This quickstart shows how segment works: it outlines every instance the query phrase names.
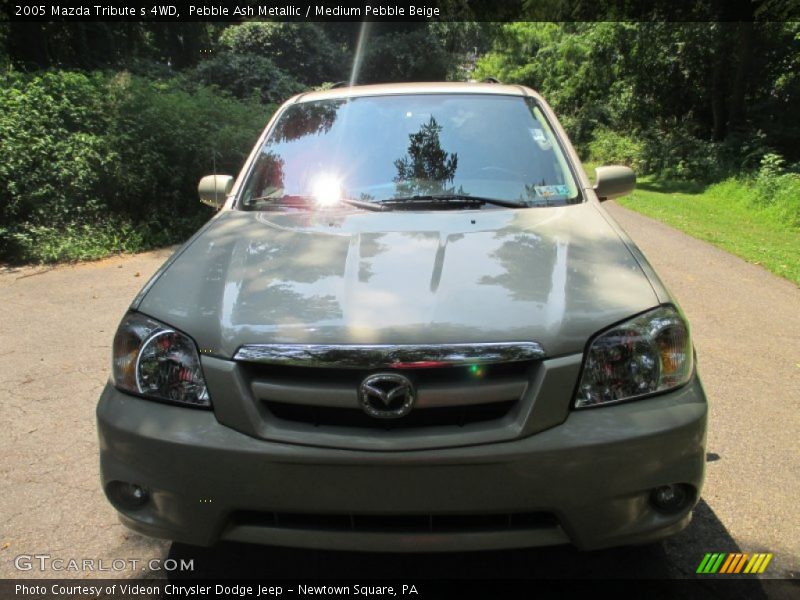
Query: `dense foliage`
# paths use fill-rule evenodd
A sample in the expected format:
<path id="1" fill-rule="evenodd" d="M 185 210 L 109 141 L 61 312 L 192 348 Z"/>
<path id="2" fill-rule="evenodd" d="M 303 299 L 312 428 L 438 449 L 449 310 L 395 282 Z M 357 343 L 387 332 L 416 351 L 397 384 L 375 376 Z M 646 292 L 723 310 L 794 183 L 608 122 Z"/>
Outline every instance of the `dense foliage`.
<path id="1" fill-rule="evenodd" d="M 783 22 L 678 23 L 648 22 L 371 23 L 363 29 L 358 23 L 73 23 L 20 23 L 0 30 L 0 147 L 6 160 L 0 164 L 0 260 L 59 260 L 83 258 L 179 241 L 211 213 L 196 201 L 196 180 L 216 167 L 218 172 L 235 173 L 275 104 L 301 91 L 339 81 L 371 82 L 495 77 L 505 82 L 526 84 L 540 91 L 555 108 L 583 159 L 594 162 L 623 163 L 662 179 L 744 187 L 755 209 L 769 212 L 789 227 L 800 227 L 800 143 L 800 24 Z"/>
<path id="2" fill-rule="evenodd" d="M 200 86 L 189 93 L 172 82 L 158 82 L 126 74 L 109 75 L 59 71 L 28 75 L 12 74 L 4 76 L 0 88 L 0 153 L 5 157 L 0 166 L 0 256 L 20 260 L 55 260 L 89 258 L 115 251 L 132 250 L 171 243 L 186 237 L 212 214 L 197 202 L 196 181 L 215 167 L 220 172 L 236 172 L 271 110 L 257 103 L 237 101 Z"/>
<path id="3" fill-rule="evenodd" d="M 219 45 L 231 53 L 267 57 L 279 68 L 285 72 L 289 72 L 304 85 L 317 85 L 322 82 L 343 80 L 348 73 L 346 52 L 343 47 L 330 40 L 323 29 L 317 23 L 292 23 L 249 22 L 223 30 L 219 40 Z"/>
<path id="4" fill-rule="evenodd" d="M 495 76 L 504 81 L 523 83 L 540 91 L 555 108 L 585 161 L 628 164 L 642 174 L 653 174 L 665 181 L 674 180 L 710 184 L 709 193 L 715 197 L 728 196 L 733 204 L 762 214 L 778 227 L 800 229 L 800 59 L 800 24 L 779 22 L 727 23 L 603 23 L 510 23 L 502 25 L 493 35 L 492 48 L 477 61 L 476 77 Z"/>
<path id="5" fill-rule="evenodd" d="M 800 135 L 800 84 L 797 68 L 800 57 L 800 24 L 782 23 L 511 23 L 501 26 L 494 39 L 492 50 L 478 60 L 477 76 L 492 75 L 509 82 L 525 83 L 540 91 L 562 117 L 575 142 L 585 156 L 596 160 L 621 159 L 648 172 L 686 179 L 713 178 L 756 167 L 764 153 L 777 152 L 796 162 L 800 157 L 796 141 Z"/>

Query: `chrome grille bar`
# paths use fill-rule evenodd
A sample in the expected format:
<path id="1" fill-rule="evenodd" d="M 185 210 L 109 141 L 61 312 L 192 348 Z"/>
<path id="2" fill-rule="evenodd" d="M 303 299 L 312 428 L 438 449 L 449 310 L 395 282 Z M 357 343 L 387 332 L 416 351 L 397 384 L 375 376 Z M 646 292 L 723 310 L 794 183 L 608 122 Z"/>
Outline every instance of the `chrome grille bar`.
<path id="1" fill-rule="evenodd" d="M 504 343 L 449 344 L 443 345 L 364 345 L 350 344 L 338 345 L 272 344 L 250 344 L 241 346 L 234 356 L 234 360 L 267 364 L 309 367 L 366 369 L 383 368 L 421 368 L 444 367 L 513 362 L 543 359 L 546 355 L 541 345 L 535 342 L 512 342 Z"/>

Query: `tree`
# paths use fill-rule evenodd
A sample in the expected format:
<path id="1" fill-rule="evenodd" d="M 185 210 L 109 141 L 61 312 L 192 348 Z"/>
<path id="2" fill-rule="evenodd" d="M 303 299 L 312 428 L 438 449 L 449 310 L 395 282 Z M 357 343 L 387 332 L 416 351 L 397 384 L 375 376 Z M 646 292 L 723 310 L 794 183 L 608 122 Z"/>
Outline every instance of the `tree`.
<path id="1" fill-rule="evenodd" d="M 234 25 L 225 29 L 220 36 L 220 45 L 229 51 L 240 54 L 250 54 L 268 58 L 278 67 L 305 84 L 316 85 L 326 81 L 337 81 L 345 79 L 348 61 L 343 49 L 332 42 L 321 27 L 315 23 L 263 22 L 247 22 L 240 25 Z"/>
<path id="2" fill-rule="evenodd" d="M 268 58 L 254 54 L 239 54 L 231 52 L 221 52 L 199 63 L 190 75 L 196 82 L 216 86 L 227 91 L 237 98 L 244 99 L 254 95 L 264 103 L 277 103 L 282 102 L 305 88 Z"/>
<path id="3" fill-rule="evenodd" d="M 451 193 L 452 189 L 446 187 L 446 183 L 452 183 L 457 169 L 458 158 L 456 153 L 448 153 L 441 147 L 440 134 L 443 128 L 437 122 L 432 115 L 429 122 L 421 126 L 418 132 L 409 135 L 408 155 L 393 162 L 398 173 L 394 179 L 397 184 L 398 195 L 431 194 Z"/>
<path id="4" fill-rule="evenodd" d="M 444 80 L 454 65 L 454 57 L 447 52 L 439 39 L 427 27 L 405 32 L 387 33 L 367 39 L 363 61 L 355 79 L 357 83 L 376 83 L 406 81 L 435 81 Z"/>
<path id="5" fill-rule="evenodd" d="M 539 90 L 556 109 L 579 149 L 585 154 L 599 131 L 615 134 L 614 144 L 600 144 L 595 147 L 643 147 L 644 164 L 657 169 L 680 165 L 684 176 L 713 176 L 708 166 L 738 169 L 744 164 L 755 164 L 760 156 L 774 148 L 792 159 L 800 158 L 796 142 L 800 120 L 800 90 L 792 68 L 800 64 L 800 41 L 797 23 L 763 22 L 701 22 L 685 23 L 655 21 L 635 23 L 505 23 L 496 34 L 491 50 L 477 62 L 476 77 L 495 76 L 508 83 L 520 82 Z"/>

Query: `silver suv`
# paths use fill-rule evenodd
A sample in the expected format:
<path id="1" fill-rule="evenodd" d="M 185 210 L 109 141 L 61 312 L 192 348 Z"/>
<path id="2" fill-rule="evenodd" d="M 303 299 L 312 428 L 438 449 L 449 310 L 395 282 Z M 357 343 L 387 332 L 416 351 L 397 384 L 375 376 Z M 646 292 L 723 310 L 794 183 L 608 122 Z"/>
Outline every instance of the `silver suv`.
<path id="1" fill-rule="evenodd" d="M 631 192 L 636 178 L 626 167 L 600 167 L 592 187 L 564 131 L 545 101 L 529 88 L 486 83 L 437 83 L 351 87 L 302 94 L 287 101 L 271 119 L 237 179 L 213 174 L 199 183 L 201 199 L 222 209 L 169 260 L 136 297 L 120 325 L 113 345 L 113 373 L 97 408 L 103 488 L 126 526 L 145 534 L 200 545 L 229 540 L 315 548 L 390 551 L 435 551 L 521 547 L 566 543 L 589 549 L 656 540 L 685 528 L 703 485 L 707 407 L 685 318 L 640 251 L 601 207 L 602 200 Z"/>

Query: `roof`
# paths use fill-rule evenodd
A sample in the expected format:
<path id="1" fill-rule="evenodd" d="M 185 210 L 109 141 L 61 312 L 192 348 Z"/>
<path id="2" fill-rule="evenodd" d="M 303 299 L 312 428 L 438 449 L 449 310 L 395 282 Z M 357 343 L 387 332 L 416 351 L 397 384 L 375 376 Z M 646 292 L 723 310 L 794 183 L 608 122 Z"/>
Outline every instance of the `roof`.
<path id="1" fill-rule="evenodd" d="M 417 83 L 398 83 L 339 87 L 326 90 L 307 92 L 296 97 L 295 102 L 303 102 L 364 96 L 412 94 L 432 94 L 441 93 L 464 94 L 492 94 L 496 95 L 531 96 L 538 97 L 534 91 L 523 86 L 473 82 L 421 82 Z"/>

